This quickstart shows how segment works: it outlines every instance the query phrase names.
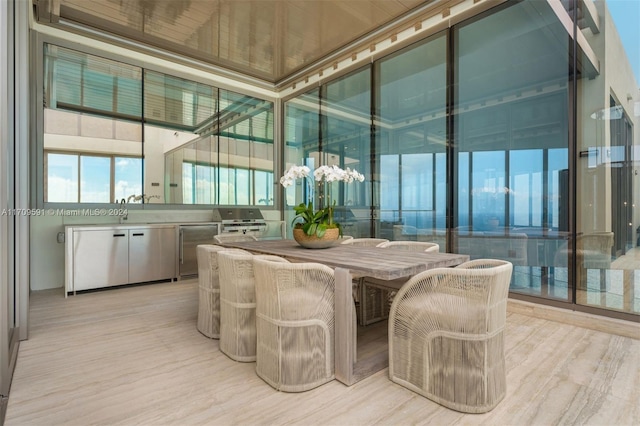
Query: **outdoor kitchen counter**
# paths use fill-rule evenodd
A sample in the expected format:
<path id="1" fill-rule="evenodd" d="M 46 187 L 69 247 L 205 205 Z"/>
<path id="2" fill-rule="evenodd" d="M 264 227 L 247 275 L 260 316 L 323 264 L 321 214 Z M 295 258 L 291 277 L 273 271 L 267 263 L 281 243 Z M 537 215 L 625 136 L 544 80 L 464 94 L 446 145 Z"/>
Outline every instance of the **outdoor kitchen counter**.
<path id="1" fill-rule="evenodd" d="M 78 291 L 135 283 L 177 279 L 178 262 L 177 249 L 178 224 L 102 224 L 92 225 L 65 226 L 65 296 L 70 293 L 74 294 Z"/>

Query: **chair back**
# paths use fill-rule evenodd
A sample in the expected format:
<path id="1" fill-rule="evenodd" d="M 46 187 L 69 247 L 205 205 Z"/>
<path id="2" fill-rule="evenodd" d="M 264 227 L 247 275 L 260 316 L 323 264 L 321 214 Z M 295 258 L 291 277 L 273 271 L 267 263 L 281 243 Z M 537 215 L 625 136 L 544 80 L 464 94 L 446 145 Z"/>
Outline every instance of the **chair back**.
<path id="1" fill-rule="evenodd" d="M 221 299 L 232 303 L 245 304 L 250 304 L 255 303 L 255 285 L 253 267 L 253 255 L 248 252 L 240 252 L 229 250 L 219 251 L 218 256 L 220 287 L 220 295 Z"/>
<path id="2" fill-rule="evenodd" d="M 446 329 L 453 332 L 481 333 L 494 333 L 504 329 L 506 321 L 506 312 L 508 292 L 512 274 L 513 266 L 510 262 L 496 259 L 478 259 L 461 264 L 455 268 L 438 268 L 425 271 L 413 276 L 398 292 L 391 307 L 390 318 L 394 318 L 395 312 L 405 299 L 410 299 L 420 294 L 436 294 L 431 298 L 432 310 L 441 313 L 441 325 L 445 325 Z"/>
<path id="3" fill-rule="evenodd" d="M 256 241 L 258 240 L 255 236 L 246 234 L 229 233 L 231 234 L 219 234 L 214 236 L 214 240 L 219 244 L 222 244 L 226 242 L 235 242 L 252 241 Z"/>
<path id="4" fill-rule="evenodd" d="M 370 247 L 374 247 L 381 243 L 388 242 L 388 239 L 376 238 L 352 238 L 341 241 L 341 244 L 350 245 L 363 246 Z"/>
<path id="5" fill-rule="evenodd" d="M 287 321 L 297 321 L 313 318 L 322 319 L 333 324 L 333 301 L 335 285 L 334 271 L 326 265 L 315 263 L 291 263 L 256 257 L 254 261 L 254 272 L 256 277 L 257 313 L 273 319 Z M 327 307 L 331 307 L 330 311 L 320 312 Z"/>
<path id="6" fill-rule="evenodd" d="M 378 244 L 377 247 L 383 248 L 387 248 L 397 250 L 401 250 L 415 252 L 439 252 L 439 245 L 436 243 L 427 242 L 409 241 L 389 241 Z"/>
<path id="7" fill-rule="evenodd" d="M 217 245 L 198 245 L 196 248 L 198 271 L 198 278 L 199 286 L 202 287 L 212 289 L 219 289 L 219 271 L 218 254 L 222 251 L 232 251 L 240 253 L 250 254 L 249 252 L 241 249 L 233 249 Z"/>

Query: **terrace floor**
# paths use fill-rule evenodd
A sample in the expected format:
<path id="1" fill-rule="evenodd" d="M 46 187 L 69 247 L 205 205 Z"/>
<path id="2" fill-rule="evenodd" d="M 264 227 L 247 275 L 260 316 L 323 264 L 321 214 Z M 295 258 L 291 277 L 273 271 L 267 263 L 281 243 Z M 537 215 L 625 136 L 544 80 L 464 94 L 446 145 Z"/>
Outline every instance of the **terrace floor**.
<path id="1" fill-rule="evenodd" d="M 349 387 L 335 380 L 311 391 L 294 394 L 275 391 L 255 374 L 255 363 L 236 363 L 218 351 L 218 341 L 206 338 L 196 330 L 198 288 L 196 280 L 127 287 L 75 295 L 65 299 L 62 289 L 33 292 L 30 299 L 30 339 L 21 343 L 5 420 L 6 425 L 234 425 L 262 424 L 337 425 L 393 425 L 416 424 L 455 425 L 640 425 L 640 340 L 590 329 L 600 318 L 575 313 L 579 326 L 541 318 L 538 309 L 510 301 L 506 331 L 507 397 L 492 411 L 485 414 L 463 414 L 443 407 L 391 382 L 385 369 Z M 640 336 L 638 324 L 624 323 L 625 335 Z M 386 333 L 384 323 L 366 330 L 372 333 Z M 548 318 L 563 318 L 564 313 L 553 312 Z"/>

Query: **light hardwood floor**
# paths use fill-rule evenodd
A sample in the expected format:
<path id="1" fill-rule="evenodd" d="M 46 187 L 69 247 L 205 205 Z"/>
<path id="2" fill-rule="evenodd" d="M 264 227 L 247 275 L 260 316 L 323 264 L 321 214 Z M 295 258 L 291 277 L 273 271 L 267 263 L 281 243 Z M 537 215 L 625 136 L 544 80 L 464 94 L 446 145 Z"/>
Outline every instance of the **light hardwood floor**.
<path id="1" fill-rule="evenodd" d="M 510 312 L 506 329 L 507 396 L 492 412 L 479 415 L 463 414 L 447 409 L 389 381 L 386 369 L 350 387 L 334 381 L 308 392 L 293 394 L 277 392 L 256 376 L 253 363 L 236 363 L 218 351 L 218 341 L 206 338 L 196 330 L 197 288 L 195 280 L 115 289 L 79 295 L 65 299 L 61 290 L 31 293 L 30 339 L 22 341 L 9 399 L 5 425 L 251 425 L 255 424 L 346 425 L 394 425 L 417 424 L 452 425 L 640 425 L 640 340 L 624 337 Z"/>

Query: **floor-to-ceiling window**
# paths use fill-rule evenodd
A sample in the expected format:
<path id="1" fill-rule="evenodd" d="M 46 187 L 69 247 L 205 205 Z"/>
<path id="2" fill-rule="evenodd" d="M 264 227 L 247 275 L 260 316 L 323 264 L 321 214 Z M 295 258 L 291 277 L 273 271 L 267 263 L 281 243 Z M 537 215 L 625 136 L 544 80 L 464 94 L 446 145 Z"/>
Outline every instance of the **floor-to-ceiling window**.
<path id="1" fill-rule="evenodd" d="M 334 213 L 335 219 L 342 225 L 344 234 L 360 236 L 368 236 L 371 232 L 370 212 L 372 189 L 377 186 L 377 181 L 372 177 L 371 146 L 371 69 L 366 67 L 287 102 L 285 107 L 284 156 L 285 167 L 295 164 L 306 165 L 312 169 L 322 165 L 336 165 L 344 169 L 354 169 L 366 176 L 365 183 L 357 185 L 346 185 L 340 182 L 334 182 L 329 190 L 317 191 L 313 193 L 315 206 L 328 202 L 321 197 L 328 192 L 339 207 Z M 302 182 L 286 189 L 285 217 L 292 219 L 290 206 L 308 201 L 311 191 Z"/>
<path id="2" fill-rule="evenodd" d="M 461 24 L 453 29 L 454 56 L 452 65 L 454 70 L 453 93 L 454 115 L 453 140 L 454 179 L 456 192 L 452 234 L 453 251 L 469 254 L 472 258 L 493 257 L 509 260 L 515 265 L 511 291 L 565 300 L 570 297 L 567 280 L 552 274 L 557 250 L 566 242 L 569 235 L 567 217 L 560 217 L 561 203 L 568 200 L 568 182 L 557 177 L 568 168 L 569 132 L 569 38 L 550 8 L 523 2 Z"/>
<path id="3" fill-rule="evenodd" d="M 447 33 L 441 33 L 374 63 L 375 103 L 375 146 L 378 163 L 380 210 L 380 229 L 388 231 L 382 235 L 389 239 L 426 240 L 439 243 L 443 252 L 446 247 L 446 172 L 447 124 L 446 108 L 447 102 Z"/>
<path id="4" fill-rule="evenodd" d="M 574 272 L 576 283 L 575 295 L 576 303 L 588 310 L 595 308 L 625 313 L 640 314 L 640 210 L 637 206 L 640 200 L 640 176 L 639 172 L 640 146 L 640 82 L 628 59 L 620 40 L 620 35 L 632 28 L 617 27 L 621 22 L 615 22 L 609 9 L 621 6 L 610 2 L 596 2 L 596 9 L 599 19 L 598 43 L 592 43 L 593 53 L 581 51 L 577 61 L 587 62 L 592 54 L 600 60 L 598 71 L 584 72 L 577 82 L 578 102 L 575 175 L 576 183 L 576 236 L 567 253 L 569 269 L 575 264 Z M 587 37 L 592 37 L 592 30 L 580 26 L 577 30 Z"/>
<path id="5" fill-rule="evenodd" d="M 285 102 L 285 163 L 331 163 L 336 141 L 343 149 L 360 149 L 360 165 L 369 155 L 371 184 L 361 206 L 371 210 L 371 226 L 356 235 L 438 242 L 442 250 L 469 254 L 473 258 L 489 257 L 505 259 L 515 264 L 510 291 L 515 295 L 549 299 L 551 303 L 573 303 L 633 313 L 639 312 L 636 246 L 640 246 L 640 222 L 635 204 L 637 198 L 636 172 L 638 127 L 632 106 L 638 89 L 631 79 L 620 80 L 614 58 L 599 51 L 600 57 L 614 59 L 607 73 L 595 71 L 593 58 L 584 56 L 573 63 L 573 51 L 586 55 L 565 25 L 571 18 L 573 1 L 560 11 L 546 2 L 508 2 L 373 62 L 371 83 L 366 82 L 364 71 L 353 73 Z M 371 125 L 372 145 L 367 145 L 367 95 L 372 98 Z M 300 201 L 305 188 L 287 189 L 288 204 Z M 585 35 L 592 31 L 584 17 L 575 21 Z M 352 94 L 344 98 L 328 96 L 332 87 L 339 88 L 335 93 Z M 605 23 L 610 19 L 600 10 Z M 359 101 L 358 107 L 347 101 Z"/>

